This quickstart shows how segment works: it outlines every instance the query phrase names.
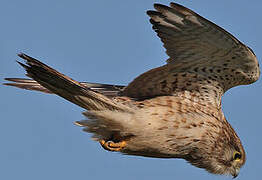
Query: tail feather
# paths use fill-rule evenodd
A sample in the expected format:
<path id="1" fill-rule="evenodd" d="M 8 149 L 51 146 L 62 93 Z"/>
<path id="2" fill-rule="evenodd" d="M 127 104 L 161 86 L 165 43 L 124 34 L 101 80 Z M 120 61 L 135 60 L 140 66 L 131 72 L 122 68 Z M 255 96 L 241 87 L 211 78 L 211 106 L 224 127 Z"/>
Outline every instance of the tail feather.
<path id="1" fill-rule="evenodd" d="M 4 83 L 4 85 L 12 86 L 23 89 L 29 90 L 40 91 L 45 93 L 49 93 L 51 94 L 53 93 L 41 85 L 36 81 L 31 79 L 15 78 L 5 78 L 5 80 L 13 82 L 11 83 Z"/>
<path id="2" fill-rule="evenodd" d="M 32 79 L 18 78 L 5 78 L 5 80 L 10 81 L 12 82 L 8 83 L 4 83 L 4 85 L 12 86 L 23 89 L 30 90 L 38 91 L 46 93 L 52 94 L 54 93 L 48 90 L 48 89 L 44 87 L 36 81 Z M 105 84 L 95 83 L 83 82 L 79 82 L 81 85 L 92 90 L 93 91 L 97 92 L 111 98 L 117 96 L 119 92 L 123 90 L 125 87 L 126 86 L 116 85 Z"/>
<path id="3" fill-rule="evenodd" d="M 88 88 L 89 88 L 94 91 L 102 94 L 109 97 L 114 97 L 119 95 L 119 91 L 120 92 L 127 86 L 117 85 L 103 84 L 97 83 L 81 82 L 79 83 L 82 84 L 82 85 L 87 87 Z"/>
<path id="4" fill-rule="evenodd" d="M 121 104 L 115 102 L 109 98 L 93 90 L 87 86 L 72 79 L 62 74 L 48 66 L 37 60 L 22 53 L 17 55 L 26 61 L 25 65 L 24 63 L 18 62 L 21 66 L 25 68 L 28 77 L 32 78 L 34 80 L 10 78 L 7 78 L 7 80 L 15 82 L 16 83 L 6 83 L 6 85 L 15 86 L 21 88 L 40 91 L 48 93 L 53 93 L 58 95 L 88 110 L 98 111 L 103 110 L 109 110 L 128 111 L 129 108 Z M 89 83 L 89 85 L 93 85 Z M 119 86 L 120 88 L 123 86 Z"/>

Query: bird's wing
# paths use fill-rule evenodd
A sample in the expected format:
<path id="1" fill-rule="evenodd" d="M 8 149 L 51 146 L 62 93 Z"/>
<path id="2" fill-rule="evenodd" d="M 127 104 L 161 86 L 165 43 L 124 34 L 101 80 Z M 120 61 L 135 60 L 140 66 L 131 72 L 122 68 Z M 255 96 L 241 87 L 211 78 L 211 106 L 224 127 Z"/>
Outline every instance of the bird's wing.
<path id="1" fill-rule="evenodd" d="M 7 79 L 18 83 L 18 85 L 14 84 L 5 84 L 10 85 L 22 88 L 43 91 L 49 93 L 51 92 L 60 96 L 75 104 L 88 110 L 112 110 L 125 111 L 129 111 L 129 108 L 121 104 L 116 102 L 109 98 L 74 80 L 62 74 L 48 66 L 37 60 L 22 53 L 18 56 L 26 61 L 26 64 L 18 62 L 21 66 L 25 68 L 28 77 L 32 78 L 34 80 L 29 80 L 21 79 L 23 80 L 15 79 Z M 20 84 L 28 84 L 24 86 Z M 30 85 L 31 84 L 34 86 L 30 87 Z"/>
<path id="2" fill-rule="evenodd" d="M 166 52 L 170 57 L 167 61 L 166 65 L 149 71 L 141 75 L 128 85 L 125 89 L 122 94 L 128 96 L 135 98 L 143 98 L 152 97 L 160 95 L 183 94 L 190 94 L 204 100 L 214 104 L 220 104 L 220 99 L 224 92 L 230 88 L 239 85 L 250 84 L 258 80 L 260 73 L 259 65 L 255 55 L 252 50 L 238 40 L 232 35 L 223 29 L 187 8 L 175 3 L 171 3 L 170 7 L 159 4 L 154 5 L 156 10 L 147 12 L 154 29 L 166 48 Z"/>
<path id="3" fill-rule="evenodd" d="M 36 81 L 32 79 L 18 78 L 5 78 L 5 80 L 10 81 L 12 82 L 4 83 L 4 85 L 12 86 L 23 89 L 30 90 L 39 91 L 41 92 L 53 94 L 54 93 L 48 90 L 48 89 L 44 87 Z M 120 91 L 125 88 L 125 86 L 117 85 L 104 84 L 96 83 L 82 82 L 78 82 L 82 85 L 92 90 L 93 91 L 100 93 L 108 97 L 113 97 L 117 96 Z"/>

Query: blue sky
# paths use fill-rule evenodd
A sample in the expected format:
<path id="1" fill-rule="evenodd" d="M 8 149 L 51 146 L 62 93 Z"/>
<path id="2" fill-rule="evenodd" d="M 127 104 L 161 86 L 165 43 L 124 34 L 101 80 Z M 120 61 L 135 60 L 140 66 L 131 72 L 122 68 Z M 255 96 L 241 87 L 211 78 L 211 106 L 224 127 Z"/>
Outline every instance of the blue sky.
<path id="1" fill-rule="evenodd" d="M 139 74 L 150 69 L 164 64 L 167 57 L 160 41 L 152 29 L 145 11 L 153 8 L 153 3 L 158 2 L 165 4 L 171 2 L 166 0 L 147 0 L 119 1 L 98 0 L 90 1 L 84 0 L 68 1 L 2 0 L 0 8 L 0 20 L 1 24 L 0 35 L 1 39 L 0 44 L 0 78 L 2 83 L 4 77 L 24 77 L 24 70 L 16 64 L 17 53 L 23 52 L 39 59 L 63 73 L 79 81 L 122 84 L 127 84 Z M 75 179 L 123 179 L 127 180 L 140 179 L 148 179 L 153 180 L 160 179 L 230 179 L 230 177 L 212 175 L 187 163 L 183 160 L 173 159 L 158 159 L 130 156 L 104 151 L 99 144 L 91 140 L 90 135 L 81 131 L 73 122 L 84 118 L 81 113 L 84 110 L 56 96 L 22 90 L 10 87 L 0 86 L 1 98 L 0 104 L 1 114 L 0 139 L 0 179 L 10 180 L 17 179 L 37 180 L 56 179 L 70 180 Z M 260 179 L 262 143 L 261 138 L 261 102 L 262 96 L 261 79 L 255 84 L 233 88 L 223 96 L 223 107 L 226 117 L 235 129 L 240 137 L 247 153 L 247 164 L 242 168 L 238 179 Z M 178 2 L 223 27 L 253 49 L 261 64 L 262 50 L 262 33 L 261 13 L 262 1 L 258 0 L 248 1 L 229 1 L 225 0 L 215 1 L 204 0 L 200 1 L 185 1 L 179 0 Z"/>

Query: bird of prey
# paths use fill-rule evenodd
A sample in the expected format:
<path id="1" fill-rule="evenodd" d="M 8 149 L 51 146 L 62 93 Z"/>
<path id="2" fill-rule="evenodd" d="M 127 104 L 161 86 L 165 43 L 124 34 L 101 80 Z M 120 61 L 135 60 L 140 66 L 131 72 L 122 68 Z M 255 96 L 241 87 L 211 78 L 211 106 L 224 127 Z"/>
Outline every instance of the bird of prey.
<path id="1" fill-rule="evenodd" d="M 126 86 L 92 83 L 78 82 L 60 73 L 39 61 L 23 53 L 18 56 L 25 60 L 25 64 L 18 62 L 24 68 L 31 79 L 11 78 L 5 79 L 13 82 L 4 84 L 24 89 L 41 91 L 47 93 L 54 93 L 75 104 L 87 110 L 84 114 L 87 119 L 75 123 L 83 127 L 86 132 L 92 133 L 95 140 L 99 141 L 103 148 L 110 151 L 117 151 L 124 154 L 162 158 L 182 158 L 197 167 L 206 169 L 209 173 L 220 174 L 230 174 L 235 178 L 245 162 L 245 151 L 238 136 L 226 119 L 221 108 L 221 97 L 229 89 L 236 86 L 251 84 L 258 80 L 260 73 L 258 61 L 253 51 L 228 32 L 189 9 L 178 4 L 172 2 L 169 6 L 154 4 L 155 10 L 147 11 L 154 29 L 166 48 L 166 52 L 169 57 L 165 65 L 148 71 L 139 76 Z"/>

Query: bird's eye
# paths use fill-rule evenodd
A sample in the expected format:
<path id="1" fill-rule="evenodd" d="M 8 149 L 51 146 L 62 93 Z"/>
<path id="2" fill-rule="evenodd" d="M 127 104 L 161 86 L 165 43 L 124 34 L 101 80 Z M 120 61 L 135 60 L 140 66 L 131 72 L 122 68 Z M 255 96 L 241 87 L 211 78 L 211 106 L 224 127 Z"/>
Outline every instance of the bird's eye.
<path id="1" fill-rule="evenodd" d="M 235 151 L 233 155 L 233 159 L 237 161 L 239 161 L 241 158 L 242 157 L 240 152 L 236 151 Z"/>

